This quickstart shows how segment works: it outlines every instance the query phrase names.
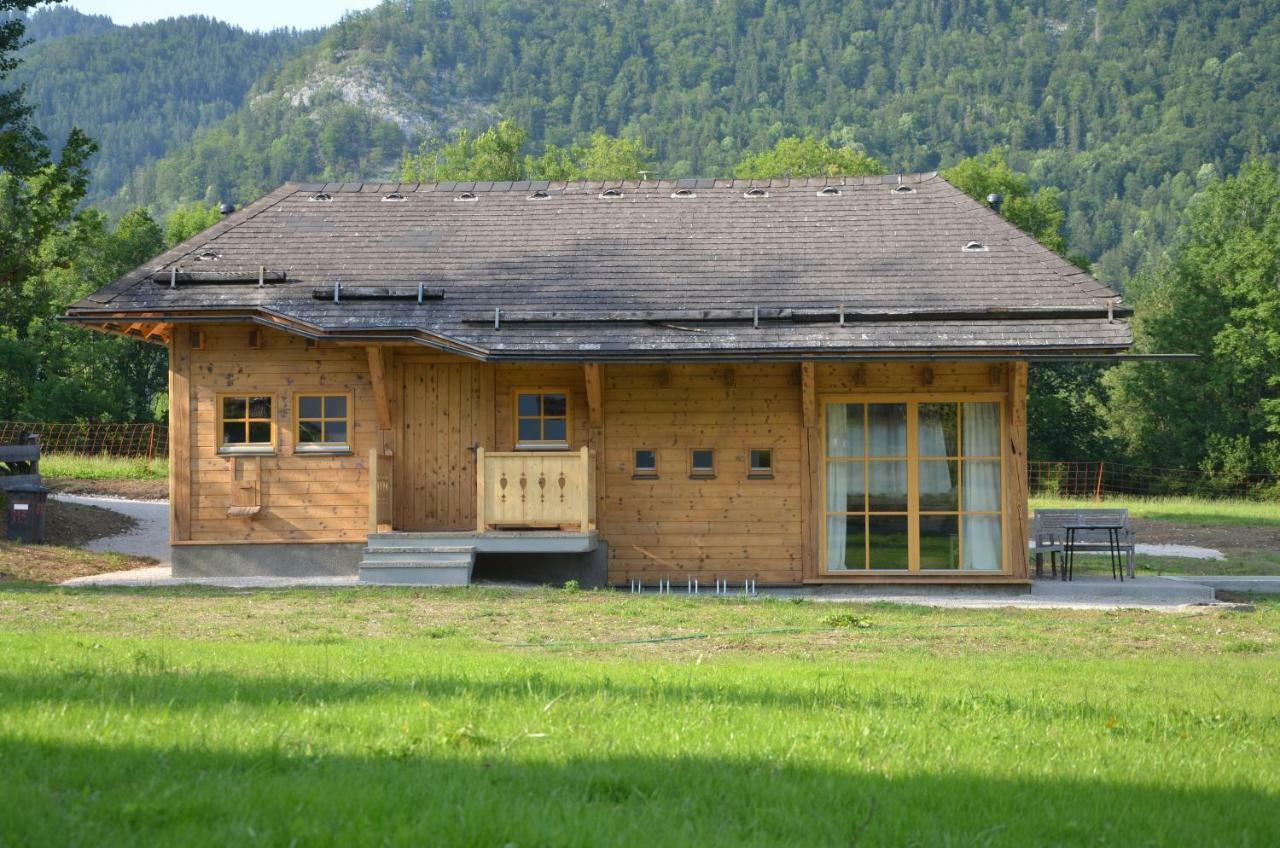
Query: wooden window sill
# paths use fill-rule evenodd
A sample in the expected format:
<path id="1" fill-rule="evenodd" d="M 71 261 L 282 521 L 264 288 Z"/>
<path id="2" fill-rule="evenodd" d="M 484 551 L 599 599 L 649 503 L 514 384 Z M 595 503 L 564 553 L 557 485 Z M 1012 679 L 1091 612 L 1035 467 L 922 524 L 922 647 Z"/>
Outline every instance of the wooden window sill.
<path id="1" fill-rule="evenodd" d="M 713 473 L 695 473 L 689 475 L 689 479 L 694 480 L 711 480 L 716 479 L 716 475 Z"/>
<path id="2" fill-rule="evenodd" d="M 515 451 L 570 451 L 571 449 L 568 443 L 543 443 L 539 444 L 519 443 L 515 445 Z"/>
<path id="3" fill-rule="evenodd" d="M 333 446 L 295 447 L 294 454 L 301 456 L 349 456 L 354 454 L 349 445 L 335 445 Z"/>
<path id="4" fill-rule="evenodd" d="M 273 446 L 258 446 L 230 447 L 225 446 L 218 448 L 217 455 L 224 456 L 272 456 L 276 455 L 276 451 Z"/>
<path id="5" fill-rule="evenodd" d="M 656 480 L 660 479 L 659 475 L 655 473 L 636 473 L 632 475 L 631 479 L 636 480 Z"/>
<path id="6" fill-rule="evenodd" d="M 771 473 L 757 472 L 747 474 L 747 479 L 764 480 L 769 480 L 774 479 L 775 475 Z"/>

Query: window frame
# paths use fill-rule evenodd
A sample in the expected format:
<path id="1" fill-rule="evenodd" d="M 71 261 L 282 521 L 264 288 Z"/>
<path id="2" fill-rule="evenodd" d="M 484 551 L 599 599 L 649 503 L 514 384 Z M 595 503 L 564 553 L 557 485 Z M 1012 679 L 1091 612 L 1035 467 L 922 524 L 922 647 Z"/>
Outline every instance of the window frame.
<path id="1" fill-rule="evenodd" d="M 273 455 L 277 452 L 279 431 L 278 422 L 279 416 L 278 397 L 275 392 L 249 391 L 237 391 L 233 392 L 215 392 L 216 427 L 215 431 L 216 451 L 219 455 Z M 248 442 L 237 444 L 223 444 L 224 424 L 226 420 L 247 422 L 268 420 L 271 428 L 271 438 L 269 442 Z M 248 401 L 255 397 L 264 397 L 269 399 L 271 404 L 271 419 L 250 418 L 238 419 L 225 419 L 223 412 L 225 398 L 243 398 L 246 402 L 246 417 L 248 413 Z"/>
<path id="2" fill-rule="evenodd" d="M 632 479 L 647 480 L 659 479 L 660 475 L 659 470 L 659 454 L 656 449 L 642 447 L 632 449 Z M 653 467 L 650 469 L 642 469 L 638 466 L 637 459 L 637 455 L 642 452 L 652 453 L 653 457 Z"/>
<path id="3" fill-rule="evenodd" d="M 776 450 L 772 447 L 749 447 L 746 451 L 747 479 L 773 479 L 775 475 L 775 469 L 773 455 Z M 759 452 L 768 454 L 769 461 L 767 466 L 757 467 L 753 462 L 753 454 Z"/>
<path id="4" fill-rule="evenodd" d="M 717 475 L 716 447 L 702 446 L 704 447 L 690 447 L 688 452 L 689 472 L 690 479 L 706 480 L 711 479 L 715 479 Z M 700 469 L 695 465 L 694 453 L 705 451 L 711 453 L 711 464 L 710 469 Z"/>
<path id="5" fill-rule="evenodd" d="M 574 409 L 572 389 L 562 386 L 520 386 L 512 389 L 511 402 L 512 444 L 515 451 L 565 451 L 572 450 L 573 440 Z M 561 441 L 551 441 L 547 440 L 527 441 L 521 440 L 519 431 L 521 419 L 531 419 L 533 416 L 520 416 L 519 397 L 532 394 L 543 396 L 550 394 L 562 394 L 565 398 L 565 439 Z M 540 413 L 537 420 L 546 421 L 548 417 Z M 561 416 L 552 416 L 550 420 L 558 420 Z"/>
<path id="6" fill-rule="evenodd" d="M 1006 577 L 1011 574 L 1009 529 L 1008 444 L 1008 395 L 1000 392 L 902 392 L 898 393 L 830 394 L 818 396 L 821 482 L 817 514 L 820 527 L 818 574 L 824 577 L 873 577 L 880 575 L 954 576 L 958 579 L 989 576 Z M 829 518 L 842 515 L 862 515 L 864 519 L 878 515 L 891 516 L 897 512 L 871 509 L 866 500 L 861 514 L 828 510 L 829 468 L 833 462 L 870 462 L 878 458 L 866 456 L 833 457 L 828 454 L 828 408 L 834 404 L 902 404 L 906 406 L 907 474 L 908 567 L 904 569 L 872 568 L 870 561 L 870 534 L 864 528 L 867 550 L 863 568 L 836 569 L 827 561 Z M 963 429 L 957 431 L 956 456 L 944 460 L 956 462 L 961 476 L 965 460 L 997 461 L 1000 486 L 997 511 L 965 510 L 962 499 L 956 511 L 920 509 L 920 486 L 919 407 L 924 404 L 994 403 L 999 410 L 998 456 L 966 456 L 963 452 Z M 963 517 L 967 515 L 994 515 L 999 517 L 1001 534 L 999 569 L 992 570 L 963 569 Z M 921 543 L 920 520 L 921 516 L 956 515 L 958 522 L 959 568 L 921 568 Z M 957 476 L 958 497 L 963 498 L 963 477 Z M 936 461 L 945 458 L 930 456 L 925 461 Z"/>
<path id="7" fill-rule="evenodd" d="M 303 390 L 293 392 L 292 417 L 293 453 L 310 455 L 319 454 L 339 455 L 353 453 L 354 400 L 353 393 L 341 391 L 315 391 Z M 301 425 L 304 419 L 301 414 L 301 400 L 308 397 L 343 397 L 346 401 L 346 411 L 345 418 L 347 441 L 342 443 L 330 442 L 315 442 L 303 443 L 301 439 Z M 322 402 L 322 417 L 318 419 L 307 417 L 306 421 L 337 421 L 342 419 L 323 416 L 323 399 Z"/>

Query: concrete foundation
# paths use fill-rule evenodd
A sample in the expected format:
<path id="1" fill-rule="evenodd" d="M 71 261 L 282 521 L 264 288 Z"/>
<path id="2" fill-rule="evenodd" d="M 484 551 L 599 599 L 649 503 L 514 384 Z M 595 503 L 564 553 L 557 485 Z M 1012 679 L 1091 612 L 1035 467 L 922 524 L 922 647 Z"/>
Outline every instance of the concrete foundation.
<path id="1" fill-rule="evenodd" d="M 361 543 L 339 544 L 223 544 L 175 545 L 172 549 L 172 576 L 176 578 L 221 577 L 276 577 L 291 578 L 356 576 L 364 547 Z"/>

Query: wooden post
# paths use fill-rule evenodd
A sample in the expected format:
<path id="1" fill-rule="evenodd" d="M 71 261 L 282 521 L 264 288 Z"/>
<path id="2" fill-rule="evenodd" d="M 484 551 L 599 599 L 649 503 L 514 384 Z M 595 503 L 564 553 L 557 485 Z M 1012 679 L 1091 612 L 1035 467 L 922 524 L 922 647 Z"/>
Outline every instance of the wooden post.
<path id="1" fill-rule="evenodd" d="M 176 332 L 171 335 L 169 364 L 170 428 L 169 450 L 170 468 L 169 474 L 170 492 L 170 542 L 187 541 L 191 535 L 191 478 L 192 462 L 191 367 L 190 333 Z"/>
<path id="2" fill-rule="evenodd" d="M 380 433 L 380 449 L 384 455 L 390 455 L 390 449 L 392 436 L 390 407 L 386 381 L 386 369 L 383 349 L 378 346 L 369 346 L 367 351 L 372 388 Z"/>
<path id="3" fill-rule="evenodd" d="M 1010 374 L 1008 403 L 1006 407 L 1007 457 L 1005 468 L 1005 480 L 1008 515 L 1007 525 L 1009 538 L 1006 545 L 1012 577 L 1024 578 L 1028 576 L 1028 544 L 1029 530 L 1028 507 L 1027 420 L 1026 406 L 1028 383 L 1028 366 L 1026 362 L 1014 362 L 1009 365 Z"/>
<path id="4" fill-rule="evenodd" d="M 379 448 L 372 448 L 369 453 L 368 466 L 369 488 L 369 502 L 368 535 L 375 535 L 378 531 L 378 510 L 379 468 L 378 464 L 379 454 Z"/>
<path id="5" fill-rule="evenodd" d="M 1099 461 L 1094 497 L 1095 502 L 1100 502 L 1102 498 L 1102 493 L 1104 469 L 1105 461 Z"/>
<path id="6" fill-rule="evenodd" d="M 487 528 L 485 509 L 486 494 L 485 485 L 485 447 L 478 447 L 475 452 L 476 462 L 476 472 L 477 480 L 476 484 L 477 498 L 476 513 L 477 531 L 481 533 L 485 532 Z"/>
<path id="7" fill-rule="evenodd" d="M 579 483 L 582 494 L 579 509 L 579 519 L 581 531 L 588 532 L 590 528 L 591 496 L 590 475 L 590 457 L 589 448 L 584 446 L 580 450 L 581 461 Z"/>
<path id="8" fill-rule="evenodd" d="M 584 364 L 584 378 L 588 403 L 589 424 L 593 427 L 601 427 L 603 415 L 602 398 L 602 366 L 594 363 Z"/>
<path id="9" fill-rule="evenodd" d="M 822 452 L 820 443 L 819 412 L 816 385 L 816 364 L 811 361 L 802 362 L 800 371 L 802 420 L 800 478 L 801 482 L 802 574 L 806 577 L 816 577 L 821 569 L 819 552 L 823 514 L 821 495 Z"/>

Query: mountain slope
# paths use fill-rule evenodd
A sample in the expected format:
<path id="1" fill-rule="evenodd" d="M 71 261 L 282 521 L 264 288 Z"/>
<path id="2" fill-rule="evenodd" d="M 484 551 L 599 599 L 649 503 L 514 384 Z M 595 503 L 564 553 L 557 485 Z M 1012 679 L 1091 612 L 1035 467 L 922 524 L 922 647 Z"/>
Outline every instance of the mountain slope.
<path id="1" fill-rule="evenodd" d="M 28 34 L 36 40 L 23 52 L 23 62 L 12 76 L 13 83 L 27 87 L 27 100 L 35 109 L 35 122 L 57 148 L 74 125 L 83 128 L 101 145 L 88 201 L 99 202 L 115 196 L 133 170 L 182 146 L 201 128 L 215 125 L 240 108 L 251 85 L 269 69 L 315 41 L 318 35 L 292 32 L 252 33 L 207 18 L 187 17 L 128 27 L 113 26 L 103 19 L 56 8 L 39 12 L 30 19 Z"/>

